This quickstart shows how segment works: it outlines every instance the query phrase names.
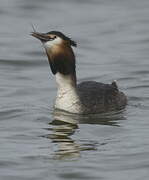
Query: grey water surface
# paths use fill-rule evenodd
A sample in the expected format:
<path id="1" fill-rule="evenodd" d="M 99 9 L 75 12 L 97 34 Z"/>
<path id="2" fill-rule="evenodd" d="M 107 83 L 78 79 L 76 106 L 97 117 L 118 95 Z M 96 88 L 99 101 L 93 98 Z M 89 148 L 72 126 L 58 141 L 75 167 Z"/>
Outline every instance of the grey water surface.
<path id="1" fill-rule="evenodd" d="M 0 180 L 81 180 L 85 179 L 92 180 L 96 179 L 107 180 L 149 180 L 149 0 L 143 0 L 68 0 L 0 0 Z M 121 90 L 127 94 L 129 100 L 127 108 L 121 112 L 115 112 L 98 115 L 90 115 L 85 117 L 73 115 L 69 115 L 63 112 L 53 112 L 53 104 L 56 93 L 56 83 L 48 64 L 47 58 L 39 41 L 30 36 L 32 29 L 32 23 L 39 32 L 47 32 L 53 30 L 58 30 L 63 32 L 78 42 L 78 47 L 74 49 L 77 61 L 77 71 L 78 81 L 89 80 L 93 80 L 108 83 L 116 79 Z"/>

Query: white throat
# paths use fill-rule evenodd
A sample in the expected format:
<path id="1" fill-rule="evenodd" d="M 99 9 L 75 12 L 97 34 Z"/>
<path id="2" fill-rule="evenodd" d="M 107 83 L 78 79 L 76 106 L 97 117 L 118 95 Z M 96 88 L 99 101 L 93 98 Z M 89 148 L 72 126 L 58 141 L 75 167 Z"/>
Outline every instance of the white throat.
<path id="1" fill-rule="evenodd" d="M 71 75 L 64 75 L 60 73 L 56 73 L 56 80 L 58 87 L 57 95 L 56 99 L 55 108 L 64 110 L 69 112 L 76 113 L 78 112 L 79 104 L 79 98 L 77 92 L 76 86 L 74 81 Z"/>
<path id="2" fill-rule="evenodd" d="M 60 45 L 62 43 L 62 39 L 58 37 L 57 38 L 51 41 L 48 41 L 44 43 L 43 44 L 46 49 L 52 48 L 54 45 Z"/>

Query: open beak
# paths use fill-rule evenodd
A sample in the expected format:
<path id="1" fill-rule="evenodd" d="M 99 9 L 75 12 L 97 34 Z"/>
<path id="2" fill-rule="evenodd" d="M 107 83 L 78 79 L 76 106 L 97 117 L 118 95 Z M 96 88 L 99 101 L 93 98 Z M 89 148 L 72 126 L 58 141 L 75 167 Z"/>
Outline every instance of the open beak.
<path id="1" fill-rule="evenodd" d="M 32 32 L 31 35 L 36 38 L 42 41 L 43 42 L 45 42 L 49 40 L 49 38 L 47 34 L 45 33 Z"/>

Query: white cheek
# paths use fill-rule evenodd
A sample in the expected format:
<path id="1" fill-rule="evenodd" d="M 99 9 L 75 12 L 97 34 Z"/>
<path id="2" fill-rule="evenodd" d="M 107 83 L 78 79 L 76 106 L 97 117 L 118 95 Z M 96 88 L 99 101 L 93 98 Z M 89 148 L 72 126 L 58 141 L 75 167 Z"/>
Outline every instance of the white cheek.
<path id="1" fill-rule="evenodd" d="M 43 44 L 45 48 L 50 48 L 55 45 L 61 44 L 62 42 L 61 38 L 57 37 L 56 39 L 49 41 L 48 41 L 44 43 Z"/>

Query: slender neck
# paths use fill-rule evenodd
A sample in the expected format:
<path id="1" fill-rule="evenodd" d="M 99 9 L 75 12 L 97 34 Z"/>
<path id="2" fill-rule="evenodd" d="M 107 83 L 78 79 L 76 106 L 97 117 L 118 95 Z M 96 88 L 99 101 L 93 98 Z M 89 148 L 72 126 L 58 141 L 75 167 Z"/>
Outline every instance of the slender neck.
<path id="1" fill-rule="evenodd" d="M 72 89 L 75 89 L 76 87 L 76 73 L 74 74 L 64 75 L 58 72 L 57 74 L 56 72 L 55 78 L 56 76 L 56 81 L 58 86 L 58 90 L 63 91 L 63 92 L 68 91 Z"/>
<path id="2" fill-rule="evenodd" d="M 61 45 L 56 45 L 50 48 L 47 48 L 46 46 L 46 51 L 48 58 L 49 62 L 52 72 L 54 75 L 58 73 L 58 72 L 64 75 L 71 75 L 74 79 L 76 78 L 75 65 L 75 56 L 73 50 L 70 46 L 63 44 L 59 44 Z"/>

